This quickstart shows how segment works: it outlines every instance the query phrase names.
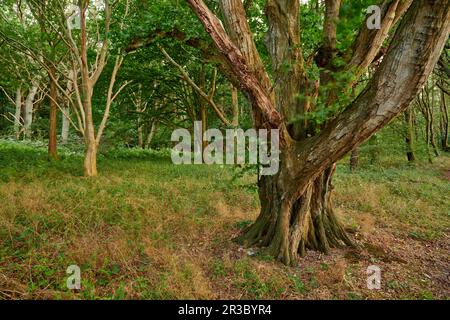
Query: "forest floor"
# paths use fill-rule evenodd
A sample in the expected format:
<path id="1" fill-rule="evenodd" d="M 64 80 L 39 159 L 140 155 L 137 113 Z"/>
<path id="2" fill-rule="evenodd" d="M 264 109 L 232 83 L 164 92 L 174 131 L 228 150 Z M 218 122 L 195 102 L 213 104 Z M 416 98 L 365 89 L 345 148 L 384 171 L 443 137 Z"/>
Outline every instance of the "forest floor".
<path id="1" fill-rule="evenodd" d="M 357 249 L 333 249 L 329 255 L 310 252 L 300 260 L 298 267 L 286 267 L 257 251 L 244 249 L 231 240 L 257 216 L 259 203 L 250 177 L 233 179 L 233 169 L 216 166 L 174 166 L 163 153 L 136 150 L 111 152 L 99 157 L 99 178 L 92 179 L 82 178 L 82 157 L 75 153 L 63 152 L 60 161 L 51 163 L 46 160 L 46 149 L 0 140 L 0 299 L 193 299 L 450 299 L 450 185 L 447 173 L 450 168 L 450 157 L 444 154 L 432 164 L 421 162 L 409 166 L 403 159 L 382 158 L 376 165 L 363 164 L 357 172 L 351 174 L 345 162 L 339 164 L 335 179 L 334 202 L 340 218 L 353 238 L 361 247 Z M 69 265 L 78 265 L 81 269 L 82 290 L 72 292 L 66 288 L 66 270 Z M 381 290 L 367 290 L 367 269 L 371 264 L 381 267 Z"/>

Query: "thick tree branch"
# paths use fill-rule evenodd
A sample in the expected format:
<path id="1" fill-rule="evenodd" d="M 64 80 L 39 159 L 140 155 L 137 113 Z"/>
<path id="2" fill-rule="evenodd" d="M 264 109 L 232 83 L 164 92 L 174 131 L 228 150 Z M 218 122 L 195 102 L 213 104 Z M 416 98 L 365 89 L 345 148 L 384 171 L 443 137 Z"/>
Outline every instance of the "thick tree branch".
<path id="1" fill-rule="evenodd" d="M 374 61 L 388 36 L 391 29 L 399 20 L 410 6 L 413 0 L 384 0 L 381 6 L 382 21 L 381 22 L 381 28 L 372 30 L 367 27 L 366 23 L 363 24 L 360 31 L 350 52 L 351 58 L 346 69 L 355 69 L 357 79 L 363 73 L 370 64 Z"/>
<path id="2" fill-rule="evenodd" d="M 253 108 L 261 112 L 264 119 L 262 126 L 277 128 L 281 125 L 281 117 L 267 93 L 265 89 L 261 84 L 254 71 L 248 64 L 245 58 L 226 33 L 220 21 L 207 7 L 202 0 L 187 0 L 189 4 L 198 17 L 205 29 L 211 37 L 217 48 L 229 67 L 234 76 L 239 82 L 240 88 L 248 94 Z"/>
<path id="3" fill-rule="evenodd" d="M 349 107 L 326 126 L 319 135 L 298 144 L 296 158 L 300 160 L 300 165 L 292 159 L 286 159 L 291 170 L 288 179 L 295 181 L 309 181 L 314 178 L 331 164 L 337 161 L 356 146 L 367 139 L 396 116 L 405 110 L 415 98 L 435 66 L 450 34 L 450 0 L 415 0 L 400 25 L 395 35 L 384 59 L 368 86 Z M 306 185 L 300 188 L 302 193 Z"/>
<path id="4" fill-rule="evenodd" d="M 317 63 L 319 67 L 327 67 L 332 61 L 336 53 L 337 39 L 337 26 L 339 18 L 339 13 L 341 4 L 341 0 L 325 0 L 325 11 L 324 28 L 323 32 L 324 40 L 323 45 L 319 52 L 318 56 Z"/>
<path id="5" fill-rule="evenodd" d="M 310 93 L 308 89 L 308 80 L 305 73 L 304 66 L 304 61 L 301 49 L 299 20 L 300 10 L 300 1 L 294 0 L 267 0 L 265 10 L 269 25 L 269 29 L 266 35 L 265 42 L 271 57 L 273 71 L 275 82 L 273 87 L 276 97 L 276 105 L 280 110 L 284 119 L 287 124 L 286 126 L 289 137 L 296 140 L 300 140 L 306 137 L 306 122 L 300 119 L 308 111 L 308 97 Z"/>

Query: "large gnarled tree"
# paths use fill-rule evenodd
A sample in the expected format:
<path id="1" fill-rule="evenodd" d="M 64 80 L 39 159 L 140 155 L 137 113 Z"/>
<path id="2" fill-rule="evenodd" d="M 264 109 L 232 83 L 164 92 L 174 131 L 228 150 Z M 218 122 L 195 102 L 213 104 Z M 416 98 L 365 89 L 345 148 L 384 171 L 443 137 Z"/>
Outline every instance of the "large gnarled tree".
<path id="1" fill-rule="evenodd" d="M 386 0 L 380 3 L 382 17 L 380 28 L 369 30 L 364 22 L 352 46 L 345 52 L 338 52 L 336 37 L 341 5 L 341 0 L 325 0 L 324 27 L 323 42 L 315 57 L 315 63 L 320 69 L 320 80 L 315 82 L 307 77 L 300 39 L 300 0 L 267 0 L 265 10 L 269 27 L 266 39 L 266 45 L 272 61 L 272 75 L 265 69 L 252 36 L 243 2 L 239 0 L 220 0 L 221 22 L 201 0 L 187 0 L 213 41 L 225 74 L 247 95 L 252 105 L 254 128 L 279 128 L 282 133 L 282 139 L 280 171 L 277 175 L 261 177 L 258 183 L 261 206 L 261 212 L 255 223 L 246 230 L 240 239 L 245 245 L 266 247 L 267 252 L 286 264 L 293 265 L 308 248 L 327 252 L 329 248 L 353 244 L 336 218 L 331 201 L 331 182 L 336 162 L 355 147 L 367 139 L 408 107 L 426 80 L 438 60 L 450 32 L 450 0 Z M 321 101 L 330 107 L 337 102 L 338 95 L 354 85 L 372 62 L 380 57 L 380 50 L 383 54 L 383 60 L 363 91 L 338 113 L 334 113 L 325 123 L 319 126 L 308 120 L 307 115 L 317 108 L 314 102 Z M 347 72 L 353 75 L 348 81 L 337 81 L 335 75 L 340 72 Z M 318 90 L 318 86 L 327 86 L 329 90 Z M 342 63 L 335 63 L 337 56 Z M 382 46 L 389 42 L 387 50 Z"/>

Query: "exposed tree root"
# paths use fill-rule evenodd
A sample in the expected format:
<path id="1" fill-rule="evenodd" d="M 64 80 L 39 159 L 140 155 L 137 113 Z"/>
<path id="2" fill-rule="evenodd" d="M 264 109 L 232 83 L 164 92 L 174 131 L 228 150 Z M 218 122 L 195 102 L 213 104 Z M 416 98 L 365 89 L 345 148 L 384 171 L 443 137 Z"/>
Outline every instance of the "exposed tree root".
<path id="1" fill-rule="evenodd" d="M 334 172 L 334 167 L 327 170 L 314 181 L 309 184 L 304 193 L 292 201 L 285 200 L 276 187 L 275 179 L 265 178 L 260 184 L 261 213 L 253 225 L 248 228 L 237 241 L 247 246 L 255 246 L 264 247 L 267 253 L 275 257 L 286 265 L 297 265 L 298 257 L 304 256 L 308 249 L 328 253 L 331 247 L 355 246 L 339 222 L 332 208 L 331 195 L 331 178 Z"/>

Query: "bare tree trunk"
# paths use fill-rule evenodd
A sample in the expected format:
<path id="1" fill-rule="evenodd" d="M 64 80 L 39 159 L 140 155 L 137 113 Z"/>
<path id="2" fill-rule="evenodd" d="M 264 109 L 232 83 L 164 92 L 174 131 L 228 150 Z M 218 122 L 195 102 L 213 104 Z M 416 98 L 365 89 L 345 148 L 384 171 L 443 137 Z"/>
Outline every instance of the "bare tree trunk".
<path id="1" fill-rule="evenodd" d="M 84 175 L 88 177 L 93 177 L 97 176 L 97 146 L 94 138 L 93 142 L 92 140 L 87 141 L 85 156 L 84 165 Z"/>
<path id="2" fill-rule="evenodd" d="M 31 88 L 32 89 L 30 89 L 25 101 L 25 105 L 24 124 L 24 129 L 25 137 L 28 139 L 32 138 L 31 137 L 31 127 L 33 119 L 33 112 L 34 100 L 37 93 L 38 87 L 38 86 L 34 80 Z"/>
<path id="3" fill-rule="evenodd" d="M 22 103 L 22 91 L 20 86 L 19 86 L 16 91 L 15 104 L 14 126 L 14 130 L 16 138 L 17 139 L 19 139 L 21 127 L 21 123 Z"/>
<path id="4" fill-rule="evenodd" d="M 414 140 L 413 119 L 413 114 L 409 107 L 404 113 L 406 126 L 406 139 L 405 137 L 406 146 L 407 150 L 406 151 L 407 158 L 409 162 L 414 162 L 415 160 L 414 147 Z"/>
<path id="5" fill-rule="evenodd" d="M 433 163 L 433 156 L 431 150 L 433 146 L 434 142 L 433 141 L 434 137 L 433 132 L 433 127 L 432 106 L 432 102 L 430 102 L 430 93 L 429 88 L 427 83 L 424 87 L 421 93 L 418 97 L 418 105 L 423 116 L 425 121 L 425 135 L 426 149 L 429 163 Z"/>
<path id="6" fill-rule="evenodd" d="M 429 163 L 433 163 L 433 159 L 430 148 L 430 119 L 429 110 L 427 106 L 425 104 L 424 108 L 425 108 L 424 112 L 425 124 L 426 128 L 425 129 L 425 133 L 426 147 L 428 159 Z"/>
<path id="7" fill-rule="evenodd" d="M 55 160 L 58 158 L 57 147 L 57 109 L 58 111 L 57 102 L 57 86 L 54 80 L 55 76 L 55 71 L 52 67 L 49 72 L 52 73 L 52 76 L 49 75 L 50 85 L 50 105 L 49 128 L 49 133 L 48 152 L 48 156 L 50 160 Z"/>
<path id="8" fill-rule="evenodd" d="M 91 99 L 92 95 L 92 87 L 85 84 L 83 84 L 83 89 L 84 99 L 83 103 L 85 115 L 85 128 L 84 135 L 86 150 L 85 154 L 84 167 L 84 175 L 88 177 L 93 177 L 97 176 L 97 163 L 96 159 L 97 155 L 97 145 L 93 120 L 92 109 L 92 103 Z M 89 79 L 89 77 L 86 73 L 85 79 Z"/>
<path id="9" fill-rule="evenodd" d="M 431 91 L 431 103 L 429 106 L 430 130 L 430 141 L 433 148 L 434 155 L 439 158 L 439 151 L 437 147 L 435 139 L 434 124 L 434 117 L 435 97 L 435 87 L 434 82 L 432 82 Z"/>
<path id="10" fill-rule="evenodd" d="M 153 121 L 151 125 L 150 131 L 149 131 L 146 142 L 146 148 L 150 149 L 150 146 L 153 139 L 156 133 L 157 127 L 157 121 Z"/>
<path id="11" fill-rule="evenodd" d="M 207 112 L 206 107 L 204 102 L 201 102 L 200 107 L 201 128 L 202 142 L 202 152 L 204 151 L 207 146 L 208 143 L 207 142 L 204 138 L 205 137 L 205 133 L 207 130 L 208 123 L 207 122 Z"/>
<path id="12" fill-rule="evenodd" d="M 143 130 L 142 115 L 142 111 L 140 103 L 140 98 L 139 96 L 138 101 L 136 101 L 137 106 L 136 107 L 136 111 L 138 116 L 137 123 L 138 145 L 140 149 L 141 148 L 144 149 L 145 147 L 143 139 Z"/>
<path id="13" fill-rule="evenodd" d="M 238 94 L 238 90 L 233 84 L 231 89 L 232 111 L 232 125 L 233 127 L 237 127 L 239 124 L 239 107 Z"/>
<path id="14" fill-rule="evenodd" d="M 198 99 L 200 106 L 200 112 L 201 128 L 202 146 L 201 144 L 202 150 L 202 154 L 204 153 L 203 152 L 207 146 L 207 141 L 204 139 L 208 124 L 207 121 L 207 114 L 206 103 L 204 99 L 197 94 L 198 95 Z M 200 89 L 204 92 L 206 92 L 206 74 L 204 66 L 202 64 L 199 76 L 199 85 Z"/>
<path id="15" fill-rule="evenodd" d="M 359 165 L 359 147 L 360 146 L 356 147 L 351 151 L 350 160 L 350 170 L 352 171 L 356 171 Z"/>
<path id="16" fill-rule="evenodd" d="M 144 149 L 143 134 L 143 126 L 140 122 L 138 118 L 138 127 L 137 131 L 138 135 L 138 144 L 139 148 Z"/>
<path id="17" fill-rule="evenodd" d="M 61 137 L 61 142 L 62 144 L 66 144 L 68 141 L 69 134 L 70 128 L 70 123 L 68 117 L 70 117 L 70 107 L 67 105 L 63 107 L 62 118 Z"/>
<path id="18" fill-rule="evenodd" d="M 441 92 L 441 101 L 440 105 L 441 111 L 441 145 L 443 150 L 446 151 L 450 151 L 449 142 L 449 116 L 446 102 L 445 93 L 442 89 Z"/>
<path id="19" fill-rule="evenodd" d="M 66 102 L 62 108 L 62 121 L 61 136 L 61 140 L 62 144 L 66 144 L 68 141 L 69 134 L 70 128 L 70 123 L 71 109 L 70 107 L 71 103 L 70 98 L 71 100 L 71 94 L 74 89 L 74 86 L 72 82 L 76 73 L 72 70 L 70 70 L 69 73 L 69 79 L 67 82 L 67 96 L 65 96 Z"/>

